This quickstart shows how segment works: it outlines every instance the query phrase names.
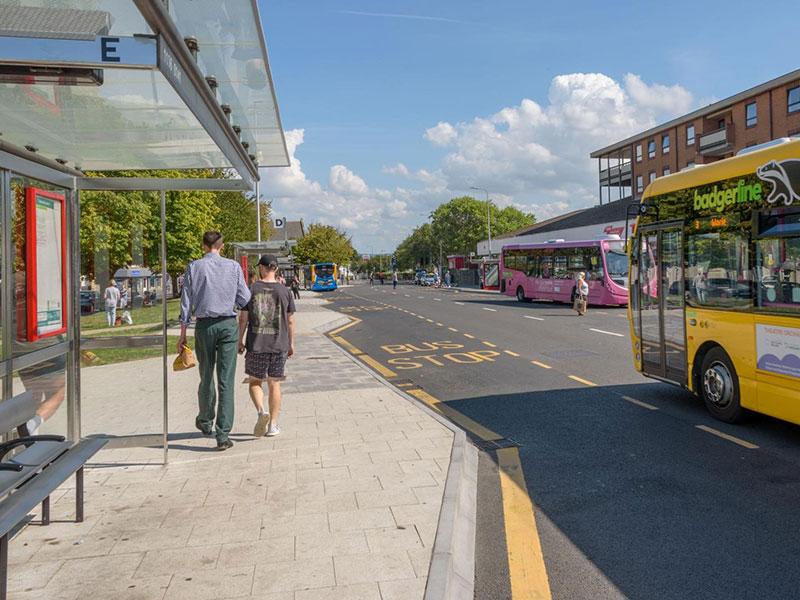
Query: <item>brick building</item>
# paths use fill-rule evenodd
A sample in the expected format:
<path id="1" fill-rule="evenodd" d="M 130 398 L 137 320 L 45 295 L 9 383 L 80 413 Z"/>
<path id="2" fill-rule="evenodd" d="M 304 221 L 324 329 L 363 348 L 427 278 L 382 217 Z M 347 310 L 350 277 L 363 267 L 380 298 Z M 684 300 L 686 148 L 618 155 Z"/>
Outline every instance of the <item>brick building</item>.
<path id="1" fill-rule="evenodd" d="M 651 180 L 700 164 L 705 164 L 731 156 L 745 148 L 780 138 L 800 135 L 800 70 L 796 70 L 725 99 L 712 104 L 591 153 L 590 157 L 598 159 L 600 204 L 632 196 L 638 199 Z"/>

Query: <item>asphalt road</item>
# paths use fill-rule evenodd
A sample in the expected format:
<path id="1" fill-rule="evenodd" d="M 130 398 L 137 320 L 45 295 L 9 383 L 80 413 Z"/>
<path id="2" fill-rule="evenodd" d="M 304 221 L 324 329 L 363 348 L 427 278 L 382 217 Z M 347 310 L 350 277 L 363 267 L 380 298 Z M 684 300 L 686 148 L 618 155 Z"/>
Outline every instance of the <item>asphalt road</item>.
<path id="1" fill-rule="evenodd" d="M 646 379 L 634 371 L 624 309 L 592 309 L 580 318 L 567 306 L 548 303 L 521 304 L 508 297 L 401 285 L 397 287 L 359 285 L 329 295 L 335 309 L 358 317 L 361 322 L 343 332 L 342 337 L 394 372 L 479 423 L 518 444 L 528 492 L 536 508 L 536 519 L 553 598 L 564 600 L 618 598 L 696 599 L 701 598 L 797 598 L 800 594 L 800 510 L 800 427 L 755 415 L 744 425 L 732 426 L 712 420 L 698 400 L 681 389 Z M 479 496 L 476 598 L 509 598 L 508 570 L 503 553 L 502 511 L 490 453 L 481 458 Z"/>

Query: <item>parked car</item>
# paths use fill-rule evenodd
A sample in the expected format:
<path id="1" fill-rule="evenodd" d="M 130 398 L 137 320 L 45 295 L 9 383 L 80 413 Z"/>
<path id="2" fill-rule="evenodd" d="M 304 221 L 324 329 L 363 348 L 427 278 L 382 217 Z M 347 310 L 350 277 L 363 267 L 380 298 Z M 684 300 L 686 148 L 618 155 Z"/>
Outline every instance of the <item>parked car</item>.
<path id="1" fill-rule="evenodd" d="M 433 273 L 429 273 L 424 276 L 422 285 L 427 286 L 436 286 L 438 283 L 438 276 Z"/>
<path id="2" fill-rule="evenodd" d="M 417 270 L 415 273 L 414 280 L 414 284 L 417 285 L 422 285 L 423 281 L 426 276 L 426 271 L 424 270 Z"/>
<path id="3" fill-rule="evenodd" d="M 80 306 L 82 314 L 92 314 L 96 312 L 99 301 L 99 293 L 91 290 L 80 290 Z"/>

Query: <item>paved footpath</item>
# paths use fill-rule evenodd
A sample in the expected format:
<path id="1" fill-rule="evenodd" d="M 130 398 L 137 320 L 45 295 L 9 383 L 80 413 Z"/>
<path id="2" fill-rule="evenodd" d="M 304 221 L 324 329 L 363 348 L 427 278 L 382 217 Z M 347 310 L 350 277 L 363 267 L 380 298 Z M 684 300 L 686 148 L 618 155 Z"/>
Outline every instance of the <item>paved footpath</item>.
<path id="1" fill-rule="evenodd" d="M 266 600 L 410 600 L 423 597 L 454 434 L 426 412 L 379 382 L 313 329 L 342 317 L 321 307 L 319 299 L 311 298 L 299 302 L 297 353 L 289 362 L 280 437 L 255 439 L 251 435 L 255 414 L 243 383 L 236 391 L 235 447 L 221 454 L 214 450 L 215 441 L 194 431 L 196 370 L 170 376 L 170 439 L 169 466 L 161 466 L 162 449 L 118 449 L 101 451 L 86 473 L 86 522 L 74 524 L 74 491 L 65 486 L 53 496 L 52 524 L 46 528 L 31 523 L 10 542 L 9 593 L 10 599 L 95 600 L 261 599 Z M 129 376 L 134 371 L 139 380 L 162 377 L 160 358 L 85 369 L 83 377 L 109 378 Z M 115 421 L 115 405 L 107 400 L 107 419 Z M 96 405 L 92 419 L 100 426 L 104 417 Z M 242 381 L 244 360 L 240 360 L 238 381 Z M 123 401 L 136 403 L 134 393 Z"/>

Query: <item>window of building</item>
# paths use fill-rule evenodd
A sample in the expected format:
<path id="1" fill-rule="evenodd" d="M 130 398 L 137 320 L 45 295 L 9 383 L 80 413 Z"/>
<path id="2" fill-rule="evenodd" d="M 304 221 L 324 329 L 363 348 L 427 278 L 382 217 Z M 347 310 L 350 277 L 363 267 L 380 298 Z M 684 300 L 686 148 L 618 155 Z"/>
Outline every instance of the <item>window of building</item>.
<path id="1" fill-rule="evenodd" d="M 663 175 L 665 176 L 670 175 L 671 171 L 669 167 L 664 167 L 663 171 Z"/>
<path id="2" fill-rule="evenodd" d="M 652 183 L 656 178 L 656 173 L 653 171 L 652 170 L 649 174 L 649 183 Z"/>
<path id="3" fill-rule="evenodd" d="M 686 130 L 687 146 L 691 146 L 695 144 L 695 128 L 694 124 L 689 124 L 691 125 L 687 125 Z"/>
<path id="4" fill-rule="evenodd" d="M 725 129 L 726 127 L 726 122 L 724 118 L 719 120 L 718 121 L 718 129 Z"/>
<path id="5" fill-rule="evenodd" d="M 648 143 L 648 156 L 650 159 L 655 158 L 656 154 L 656 144 L 655 140 L 650 140 Z"/>
<path id="6" fill-rule="evenodd" d="M 757 116 L 757 103 L 753 102 L 746 105 L 746 127 L 752 127 L 756 125 L 758 121 Z"/>
<path id="7" fill-rule="evenodd" d="M 787 95 L 787 107 L 789 113 L 800 111 L 800 86 L 798 86 L 788 90 Z"/>
<path id="8" fill-rule="evenodd" d="M 662 135 L 662 153 L 665 154 L 669 153 L 670 147 L 670 138 L 669 134 L 666 134 Z"/>
<path id="9" fill-rule="evenodd" d="M 749 268 L 749 253 L 747 239 L 738 232 L 714 232 L 689 236 L 688 241 L 686 279 L 687 301 L 690 306 L 715 306 L 727 308 L 749 308 L 752 304 L 752 281 Z"/>
<path id="10" fill-rule="evenodd" d="M 636 162 L 641 162 L 642 158 L 642 146 L 643 145 L 639 144 L 636 147 Z"/>
<path id="11" fill-rule="evenodd" d="M 639 174 L 636 178 L 636 183 L 637 191 L 638 193 L 642 193 L 644 188 L 643 181 L 643 176 Z"/>

